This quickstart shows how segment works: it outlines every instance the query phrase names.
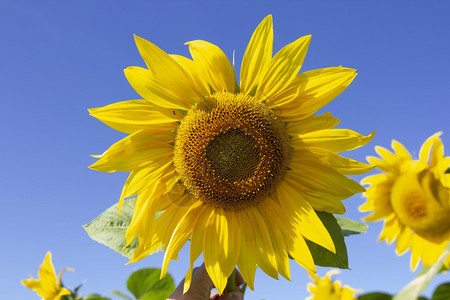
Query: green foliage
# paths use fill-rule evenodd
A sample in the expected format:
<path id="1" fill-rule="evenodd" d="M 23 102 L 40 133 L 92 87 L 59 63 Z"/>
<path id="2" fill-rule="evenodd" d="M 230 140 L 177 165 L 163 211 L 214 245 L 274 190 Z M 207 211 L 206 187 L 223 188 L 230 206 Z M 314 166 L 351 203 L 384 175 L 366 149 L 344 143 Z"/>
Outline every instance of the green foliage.
<path id="1" fill-rule="evenodd" d="M 167 298 L 174 291 L 175 287 L 174 281 L 170 274 L 166 274 L 166 276 L 160 280 L 160 275 L 161 269 L 155 268 L 144 268 L 146 269 L 141 269 L 131 274 L 127 281 L 127 287 L 130 292 L 135 296 L 137 300 L 162 300 Z M 132 298 L 123 293 L 119 291 L 114 290 L 110 292 L 115 295 L 123 298 L 129 300 L 133 300 Z"/>
<path id="2" fill-rule="evenodd" d="M 337 222 L 341 228 L 343 235 L 346 236 L 357 234 L 365 233 L 368 229 L 368 225 L 363 223 L 346 218 L 341 217 L 337 216 L 334 216 L 337 221 Z"/>
<path id="3" fill-rule="evenodd" d="M 131 244 L 124 248 L 126 244 L 125 233 L 131 221 L 134 210 L 135 197 L 131 199 L 125 200 L 122 206 L 120 216 L 118 213 L 118 203 L 112 206 L 106 210 L 91 222 L 83 226 L 84 228 L 92 239 L 110 248 L 126 257 L 131 258 L 139 244 L 136 237 L 131 243 Z M 163 250 L 162 247 L 153 252 L 154 253 L 159 252 Z"/>
<path id="4" fill-rule="evenodd" d="M 450 299 L 450 282 L 448 282 L 440 285 L 435 289 L 431 298 L 431 299 L 425 298 L 427 297 L 420 296 L 416 299 L 421 300 L 446 300 Z M 392 295 L 380 292 L 371 292 L 373 293 L 368 293 L 360 296 L 359 295 L 358 300 L 392 300 L 393 296 Z"/>
<path id="5" fill-rule="evenodd" d="M 371 292 L 373 293 L 368 293 L 360 296 L 359 295 L 358 300 L 390 300 L 392 299 L 392 295 L 380 292 Z"/>
<path id="6" fill-rule="evenodd" d="M 435 263 L 423 273 L 419 275 L 398 293 L 393 299 L 396 300 L 410 300 L 417 299 L 421 291 L 425 290 L 427 286 L 433 277 L 442 270 L 443 265 L 446 259 L 450 254 L 450 243 L 448 243 L 443 253 Z"/>
<path id="7" fill-rule="evenodd" d="M 125 294 L 119 291 L 115 290 L 111 290 L 110 293 L 112 294 L 128 300 L 132 300 L 134 299 Z"/>
<path id="8" fill-rule="evenodd" d="M 68 295 L 64 295 L 60 298 L 63 300 L 82 300 L 82 298 L 76 294 L 74 293 Z"/>
<path id="9" fill-rule="evenodd" d="M 324 212 L 316 211 L 317 214 L 330 234 L 335 245 L 336 250 L 336 254 L 308 240 L 306 241 L 316 265 L 326 267 L 334 267 L 344 269 L 348 269 L 348 262 L 347 249 L 345 243 L 343 234 L 341 228 L 333 215 L 329 213 Z"/>
<path id="10" fill-rule="evenodd" d="M 100 296 L 102 295 L 96 294 L 89 294 L 84 297 L 83 296 L 83 300 L 110 300 L 112 299 L 105 297 Z"/>
<path id="11" fill-rule="evenodd" d="M 168 274 L 160 280 L 160 274 L 161 270 L 156 268 L 147 268 L 136 271 L 132 274 L 127 281 L 127 287 L 132 294 L 138 299 L 142 300 L 165 299 L 172 293 L 175 288 L 174 279 Z"/>
<path id="12" fill-rule="evenodd" d="M 450 299 L 450 282 L 449 282 L 442 284 L 436 288 L 432 296 L 431 300 L 446 300 Z"/>

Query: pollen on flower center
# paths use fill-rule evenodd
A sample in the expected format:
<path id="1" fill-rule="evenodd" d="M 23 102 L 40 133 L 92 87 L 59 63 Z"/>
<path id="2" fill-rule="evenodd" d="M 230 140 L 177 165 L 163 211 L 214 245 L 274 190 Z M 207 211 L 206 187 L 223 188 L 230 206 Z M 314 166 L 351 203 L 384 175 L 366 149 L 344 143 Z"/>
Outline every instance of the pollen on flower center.
<path id="1" fill-rule="evenodd" d="M 253 176 L 258 167 L 260 159 L 260 153 L 259 148 L 251 136 L 240 129 L 230 129 L 227 131 L 219 134 L 212 139 L 206 148 L 206 158 L 209 162 L 213 173 L 219 177 L 231 183 L 245 180 Z"/>
<path id="2" fill-rule="evenodd" d="M 197 105 L 189 112 L 181 123 L 177 132 L 174 153 L 174 162 L 184 184 L 196 198 L 212 206 L 235 210 L 244 208 L 258 203 L 272 191 L 278 181 L 283 177 L 289 157 L 289 139 L 284 129 L 284 125 L 269 108 L 252 97 L 243 94 L 217 93 Z"/>
<path id="3" fill-rule="evenodd" d="M 439 188 L 440 183 L 433 179 L 433 175 L 425 170 L 420 173 L 405 174 L 399 177 L 391 190 L 391 203 L 393 208 L 401 222 L 414 230 L 419 235 L 433 242 L 439 242 L 444 239 L 447 239 L 450 234 L 450 208 L 445 200 L 437 197 L 436 192 Z"/>

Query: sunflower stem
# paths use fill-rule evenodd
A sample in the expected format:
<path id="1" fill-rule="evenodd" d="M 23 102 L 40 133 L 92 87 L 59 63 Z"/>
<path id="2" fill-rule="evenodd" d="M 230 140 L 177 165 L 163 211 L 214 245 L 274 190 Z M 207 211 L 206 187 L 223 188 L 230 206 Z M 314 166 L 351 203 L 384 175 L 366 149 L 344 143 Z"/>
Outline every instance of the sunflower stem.
<path id="1" fill-rule="evenodd" d="M 225 287 L 226 293 L 230 293 L 236 291 L 238 289 L 236 285 L 235 272 L 235 270 L 233 270 L 233 271 L 229 278 L 228 277 L 226 288 Z"/>

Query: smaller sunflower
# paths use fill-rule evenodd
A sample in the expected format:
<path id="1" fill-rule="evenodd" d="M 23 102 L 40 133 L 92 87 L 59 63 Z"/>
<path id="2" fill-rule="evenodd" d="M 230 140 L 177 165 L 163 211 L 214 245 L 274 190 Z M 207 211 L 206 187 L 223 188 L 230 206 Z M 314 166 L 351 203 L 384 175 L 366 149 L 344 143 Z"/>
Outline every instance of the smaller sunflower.
<path id="1" fill-rule="evenodd" d="M 39 296 L 44 297 L 40 300 L 60 300 L 65 295 L 71 294 L 71 292 L 67 289 L 62 286 L 61 279 L 62 273 L 68 270 L 73 270 L 69 268 L 63 269 L 59 274 L 57 279 L 56 275 L 51 259 L 51 253 L 47 252 L 42 265 L 40 266 L 38 276 L 39 274 L 39 279 L 34 279 L 31 275 L 29 280 L 22 280 L 21 283 L 28 288 L 32 290 L 36 291 Z"/>
<path id="2" fill-rule="evenodd" d="M 393 153 L 381 147 L 377 146 L 375 150 L 382 158 L 368 157 L 367 160 L 385 173 L 365 177 L 361 183 L 370 185 L 365 194 L 367 202 L 360 207 L 360 211 L 372 211 L 373 213 L 365 218 L 366 221 L 378 221 L 384 219 L 384 227 L 378 240 L 385 240 L 390 244 L 397 238 L 396 251 L 399 256 L 411 248 L 411 270 L 416 269 L 420 259 L 424 266 L 432 265 L 443 252 L 445 247 L 450 240 L 450 175 L 446 171 L 450 165 L 450 157 L 445 157 L 443 144 L 439 137 L 442 132 L 438 132 L 427 139 L 421 148 L 418 160 L 413 160 L 410 154 L 402 144 L 394 140 L 392 142 Z M 450 257 L 445 262 L 446 267 L 450 267 Z"/>
<path id="3" fill-rule="evenodd" d="M 358 299 L 353 295 L 361 290 L 352 290 L 349 286 L 345 286 L 341 287 L 340 281 L 332 281 L 332 275 L 341 273 L 337 270 L 332 270 L 326 273 L 325 277 L 321 278 L 314 273 L 310 272 L 310 276 L 313 280 L 313 283 L 309 283 L 307 286 L 308 291 L 311 293 L 311 297 L 306 298 L 306 300 L 354 300 Z"/>

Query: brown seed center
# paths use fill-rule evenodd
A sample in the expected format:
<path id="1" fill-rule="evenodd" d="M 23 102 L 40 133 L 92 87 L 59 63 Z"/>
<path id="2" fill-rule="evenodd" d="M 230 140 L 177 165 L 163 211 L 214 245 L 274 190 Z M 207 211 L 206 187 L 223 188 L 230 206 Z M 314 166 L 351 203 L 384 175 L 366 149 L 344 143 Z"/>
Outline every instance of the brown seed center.
<path id="1" fill-rule="evenodd" d="M 284 125 L 265 104 L 256 101 L 253 97 L 241 94 L 217 93 L 206 99 L 189 112 L 178 128 L 174 153 L 174 162 L 184 184 L 190 192 L 198 199 L 212 206 L 235 210 L 244 208 L 258 203 L 270 194 L 278 181 L 283 177 L 289 157 L 289 138 L 285 132 Z"/>

